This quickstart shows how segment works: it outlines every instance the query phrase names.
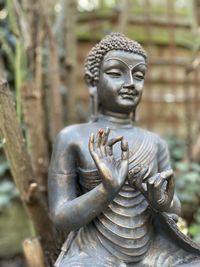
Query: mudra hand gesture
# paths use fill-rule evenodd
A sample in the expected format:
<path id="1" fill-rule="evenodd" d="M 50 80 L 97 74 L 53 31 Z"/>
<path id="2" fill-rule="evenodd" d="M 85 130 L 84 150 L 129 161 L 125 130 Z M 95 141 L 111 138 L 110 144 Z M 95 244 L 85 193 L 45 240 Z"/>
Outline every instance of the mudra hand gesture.
<path id="1" fill-rule="evenodd" d="M 93 133 L 91 134 L 89 142 L 89 150 L 92 157 L 95 163 L 100 175 L 102 179 L 102 182 L 106 190 L 110 192 L 118 192 L 122 186 L 128 174 L 128 162 L 129 154 L 128 143 L 124 141 L 122 135 L 115 138 L 108 140 L 110 129 L 106 127 L 106 130 L 101 129 L 100 128 L 95 138 Z M 117 143 L 117 142 L 121 142 L 121 158 L 120 162 L 115 159 L 113 155 L 113 145 Z"/>
<path id="2" fill-rule="evenodd" d="M 157 173 L 147 179 L 144 179 L 145 174 L 147 173 L 148 169 L 147 167 L 141 167 L 129 173 L 129 178 L 128 176 L 129 183 L 131 186 L 136 188 L 142 192 L 142 193 L 148 201 L 151 207 L 158 211 L 168 211 L 170 208 L 174 195 L 174 190 L 175 186 L 174 181 L 173 171 L 171 170 L 164 171 L 160 173 Z"/>

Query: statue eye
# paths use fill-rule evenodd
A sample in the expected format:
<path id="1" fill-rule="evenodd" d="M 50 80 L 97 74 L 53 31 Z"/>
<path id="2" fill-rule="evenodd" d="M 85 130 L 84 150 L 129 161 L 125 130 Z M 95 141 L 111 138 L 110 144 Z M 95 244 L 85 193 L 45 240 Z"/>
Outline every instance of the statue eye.
<path id="1" fill-rule="evenodd" d="M 107 71 L 106 74 L 114 78 L 116 78 L 121 77 L 121 73 L 119 71 L 109 70 L 111 71 Z"/>
<path id="2" fill-rule="evenodd" d="M 133 76 L 134 76 L 134 78 L 140 81 L 144 79 L 144 75 L 145 76 L 143 72 L 137 71 L 139 72 L 135 72 Z"/>

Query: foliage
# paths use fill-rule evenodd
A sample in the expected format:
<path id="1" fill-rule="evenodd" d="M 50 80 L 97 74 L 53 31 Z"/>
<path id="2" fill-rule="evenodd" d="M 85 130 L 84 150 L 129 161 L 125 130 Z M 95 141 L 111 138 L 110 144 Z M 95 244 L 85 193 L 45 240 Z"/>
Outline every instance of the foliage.
<path id="1" fill-rule="evenodd" d="M 181 202 L 197 206 L 199 202 L 200 197 L 200 193 L 199 189 L 200 185 L 200 165 L 196 163 L 179 162 L 178 161 L 176 165 L 177 179 L 177 184 L 176 188 Z"/>
<path id="2" fill-rule="evenodd" d="M 195 222 L 191 224 L 189 228 L 189 232 L 196 242 L 200 243 L 200 209 L 199 207 L 195 215 L 194 214 L 194 218 Z"/>
<path id="3" fill-rule="evenodd" d="M 0 156 L 0 177 L 3 177 L 5 174 L 9 169 L 9 164 L 4 156 Z"/>
<path id="4" fill-rule="evenodd" d="M 175 167 L 176 163 L 181 161 L 183 160 L 186 153 L 186 149 L 185 142 L 177 137 L 172 135 L 173 136 L 168 136 L 165 138 L 168 144 L 169 149 L 170 153 L 171 160 L 172 162 L 172 166 Z"/>
<path id="5" fill-rule="evenodd" d="M 17 201 L 10 201 L 9 205 L 0 210 L 1 211 L 0 222 L 0 258 L 11 257 L 14 255 L 19 254 L 22 250 L 22 244 L 23 240 L 29 236 L 31 236 L 30 227 L 31 227 L 30 222 L 27 217 L 27 215 L 25 211 L 22 207 L 21 202 Z M 5 265 L 2 265 L 0 262 L 0 267 Z M 1 196 L 1 191 L 0 194 Z M 20 266 L 22 265 L 17 265 Z"/>
<path id="6" fill-rule="evenodd" d="M 190 234 L 194 239 L 196 241 L 200 243 L 200 208 L 198 208 L 200 201 L 200 190 L 199 192 L 200 184 L 200 164 L 194 163 L 196 162 L 191 162 L 185 159 L 186 151 L 186 143 L 175 136 L 171 136 L 166 139 L 168 143 L 172 162 L 172 166 L 175 172 L 176 178 L 176 191 L 179 198 L 182 204 L 182 211 L 183 215 L 187 220 L 189 224 L 188 229 Z"/>
<path id="7" fill-rule="evenodd" d="M 0 182 L 0 209 L 2 209 L 9 205 L 11 201 L 14 197 L 19 196 L 18 190 L 17 189 L 13 182 L 12 182 L 8 180 L 4 180 Z"/>
<path id="8" fill-rule="evenodd" d="M 7 15 L 6 14 L 4 19 L 0 19 L 0 50 L 1 64 L 3 64 L 5 68 L 5 72 L 6 78 L 9 82 L 12 86 L 13 85 L 14 79 L 13 73 L 14 71 L 14 61 L 15 63 L 14 49 L 16 41 L 16 40 L 15 36 L 11 33 L 10 28 L 8 24 L 7 17 Z M 6 10 L 4 9 L 0 10 L 0 12 L 6 12 Z"/>
<path id="9" fill-rule="evenodd" d="M 166 138 L 169 148 L 171 159 L 172 164 L 172 168 L 174 169 L 176 176 L 176 188 L 178 196 L 183 204 L 188 204 L 192 205 L 197 206 L 200 198 L 199 185 L 200 187 L 200 165 L 194 162 L 191 162 L 185 159 L 185 155 L 187 154 L 186 147 L 186 143 L 182 140 L 173 136 Z"/>

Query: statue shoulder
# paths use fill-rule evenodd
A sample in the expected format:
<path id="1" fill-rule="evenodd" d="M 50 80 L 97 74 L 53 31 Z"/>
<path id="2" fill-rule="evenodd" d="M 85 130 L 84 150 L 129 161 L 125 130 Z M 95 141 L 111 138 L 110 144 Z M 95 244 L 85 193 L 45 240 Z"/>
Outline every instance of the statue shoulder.
<path id="1" fill-rule="evenodd" d="M 149 130 L 138 127 L 135 127 L 137 131 L 137 134 L 142 135 L 145 137 L 148 137 L 152 139 L 152 141 L 153 141 L 159 144 L 160 142 L 164 141 L 159 135 Z"/>
<path id="2" fill-rule="evenodd" d="M 161 136 L 157 134 L 152 132 L 152 135 L 154 139 L 158 149 L 158 151 L 162 151 L 164 150 L 168 151 L 168 146 L 166 140 L 164 140 Z"/>
<path id="3" fill-rule="evenodd" d="M 153 142 L 153 144 L 155 149 L 157 161 L 158 163 L 158 172 L 160 172 L 171 169 L 170 160 L 170 156 L 168 146 L 166 141 L 157 134 L 153 132 L 147 130 L 143 130 L 142 128 L 143 134 L 146 136 L 143 138 L 147 138 L 147 135 L 152 145 Z"/>
<path id="4" fill-rule="evenodd" d="M 141 128 L 137 128 L 138 134 L 142 135 L 145 137 L 143 138 L 148 137 L 155 145 L 156 147 L 157 145 L 158 150 L 162 150 L 163 149 L 167 150 L 168 148 L 167 142 L 158 134 L 148 130 Z"/>
<path id="5" fill-rule="evenodd" d="M 83 131 L 84 130 L 82 129 L 87 127 L 82 124 L 77 124 L 75 125 L 67 126 L 60 131 L 57 136 L 54 143 L 53 148 L 49 170 L 49 173 L 61 173 L 59 174 L 73 173 L 75 168 L 75 158 L 76 160 L 78 142 L 80 142 L 82 135 Z"/>
<path id="6" fill-rule="evenodd" d="M 68 126 L 62 129 L 58 134 L 55 141 L 55 145 L 58 145 L 64 148 L 67 146 L 71 145 L 75 145 L 78 140 L 79 142 L 80 138 L 83 138 L 83 133 L 87 128 L 88 130 L 88 123 L 84 123 L 82 124 L 76 124 Z"/>

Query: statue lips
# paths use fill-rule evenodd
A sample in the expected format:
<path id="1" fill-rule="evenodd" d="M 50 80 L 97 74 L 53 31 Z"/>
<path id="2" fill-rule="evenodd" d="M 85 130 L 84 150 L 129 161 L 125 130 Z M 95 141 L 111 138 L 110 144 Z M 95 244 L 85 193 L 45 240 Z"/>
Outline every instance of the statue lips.
<path id="1" fill-rule="evenodd" d="M 132 89 L 123 88 L 119 91 L 119 95 L 124 99 L 134 100 L 137 95 L 138 95 L 136 91 Z"/>

